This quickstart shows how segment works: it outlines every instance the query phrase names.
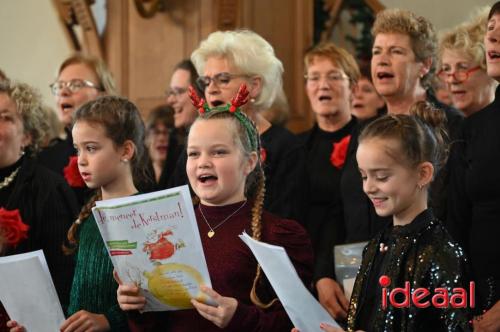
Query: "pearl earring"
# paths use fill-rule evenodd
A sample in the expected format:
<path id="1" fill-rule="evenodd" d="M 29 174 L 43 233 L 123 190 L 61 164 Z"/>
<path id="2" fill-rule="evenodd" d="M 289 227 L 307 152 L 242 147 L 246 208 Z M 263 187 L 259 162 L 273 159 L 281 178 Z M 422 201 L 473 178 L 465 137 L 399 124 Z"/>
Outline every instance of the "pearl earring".
<path id="1" fill-rule="evenodd" d="M 123 163 L 128 163 L 129 160 L 125 158 L 120 161 Z"/>

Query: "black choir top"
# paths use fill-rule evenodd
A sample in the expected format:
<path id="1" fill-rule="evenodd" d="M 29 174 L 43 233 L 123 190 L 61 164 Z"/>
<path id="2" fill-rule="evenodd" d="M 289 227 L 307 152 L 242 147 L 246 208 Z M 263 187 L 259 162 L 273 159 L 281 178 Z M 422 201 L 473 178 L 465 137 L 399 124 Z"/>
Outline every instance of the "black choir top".
<path id="1" fill-rule="evenodd" d="M 453 155 L 455 166 L 452 170 L 450 187 L 449 214 L 447 225 L 452 233 L 464 247 L 472 263 L 473 278 L 476 283 L 476 293 L 479 303 L 483 309 L 489 308 L 500 300 L 500 247 L 498 243 L 500 232 L 500 173 L 498 169 L 500 162 L 500 88 L 497 88 L 494 102 L 470 116 L 464 122 L 462 140 L 454 146 Z"/>
<path id="2" fill-rule="evenodd" d="M 340 181 L 342 168 L 338 168 L 332 164 L 331 157 L 333 150 L 333 145 L 351 134 L 356 124 L 357 119 L 353 118 L 345 126 L 334 132 L 327 132 L 322 130 L 316 125 L 310 130 L 299 135 L 306 149 L 306 167 L 309 192 L 307 199 L 308 207 L 304 221 L 311 238 L 315 255 L 315 262 L 314 281 L 326 277 L 334 278 L 333 246 L 344 242 L 345 234 L 342 215 L 334 215 L 340 211 L 336 206 L 341 203 L 340 192 Z"/>

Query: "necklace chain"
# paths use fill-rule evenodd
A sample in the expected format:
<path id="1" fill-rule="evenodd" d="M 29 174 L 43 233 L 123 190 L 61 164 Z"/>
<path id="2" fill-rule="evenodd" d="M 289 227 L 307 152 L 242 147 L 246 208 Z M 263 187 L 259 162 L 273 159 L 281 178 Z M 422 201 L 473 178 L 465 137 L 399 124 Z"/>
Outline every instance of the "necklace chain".
<path id="1" fill-rule="evenodd" d="M 205 216 L 201 207 L 201 203 L 199 206 L 199 209 L 202 216 L 205 222 L 206 223 L 210 230 L 207 234 L 209 238 L 212 238 L 215 234 L 215 230 L 222 225 L 239 211 L 246 205 L 247 201 L 246 199 L 241 206 L 223 220 L 216 225 L 217 226 L 212 227 Z"/>
<path id="2" fill-rule="evenodd" d="M 2 189 L 10 185 L 15 178 L 20 168 L 20 166 L 12 172 L 9 176 L 5 177 L 3 181 L 1 182 L 0 183 L 0 189 Z"/>

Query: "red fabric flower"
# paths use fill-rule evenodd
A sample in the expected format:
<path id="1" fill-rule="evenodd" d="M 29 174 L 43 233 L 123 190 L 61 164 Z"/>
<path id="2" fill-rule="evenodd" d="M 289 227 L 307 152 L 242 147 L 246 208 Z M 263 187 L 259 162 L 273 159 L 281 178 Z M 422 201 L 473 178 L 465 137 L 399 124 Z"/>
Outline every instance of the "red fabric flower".
<path id="1" fill-rule="evenodd" d="M 69 185 L 72 187 L 78 188 L 82 188 L 86 186 L 85 182 L 84 182 L 78 169 L 78 157 L 76 156 L 71 156 L 68 164 L 64 169 L 64 176 Z"/>
<path id="2" fill-rule="evenodd" d="M 267 157 L 267 153 L 265 149 L 263 148 L 261 148 L 260 151 L 261 163 L 263 164 L 265 161 Z"/>
<path id="3" fill-rule="evenodd" d="M 351 137 L 351 135 L 347 135 L 338 142 L 337 143 L 333 143 L 333 149 L 330 158 L 332 165 L 339 169 L 344 165 L 347 154 L 347 151 Z"/>
<path id="4" fill-rule="evenodd" d="M 29 226 L 23 223 L 18 209 L 12 210 L 7 210 L 3 208 L 0 208 L 0 233 L 6 244 L 10 246 L 15 247 L 24 239 L 28 237 Z"/>

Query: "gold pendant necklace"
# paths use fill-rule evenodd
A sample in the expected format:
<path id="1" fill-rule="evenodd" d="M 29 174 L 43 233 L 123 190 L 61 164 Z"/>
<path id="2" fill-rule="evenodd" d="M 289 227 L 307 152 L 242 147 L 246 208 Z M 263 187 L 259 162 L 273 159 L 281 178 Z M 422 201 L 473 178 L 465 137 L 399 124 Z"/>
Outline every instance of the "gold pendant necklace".
<path id="1" fill-rule="evenodd" d="M 199 209 L 201 214 L 205 222 L 209 228 L 210 229 L 207 234 L 208 237 L 211 238 L 215 235 L 215 230 L 222 225 L 239 211 L 244 207 L 247 201 L 248 200 L 245 200 L 242 205 L 227 217 L 216 225 L 217 226 L 211 227 L 211 226 L 207 220 L 207 218 L 205 216 L 201 207 L 201 203 L 200 202 Z"/>
<path id="2" fill-rule="evenodd" d="M 5 177 L 3 181 L 0 184 L 0 189 L 2 189 L 10 185 L 10 184 L 15 178 L 20 168 L 20 165 L 17 169 L 12 172 L 9 176 Z"/>

